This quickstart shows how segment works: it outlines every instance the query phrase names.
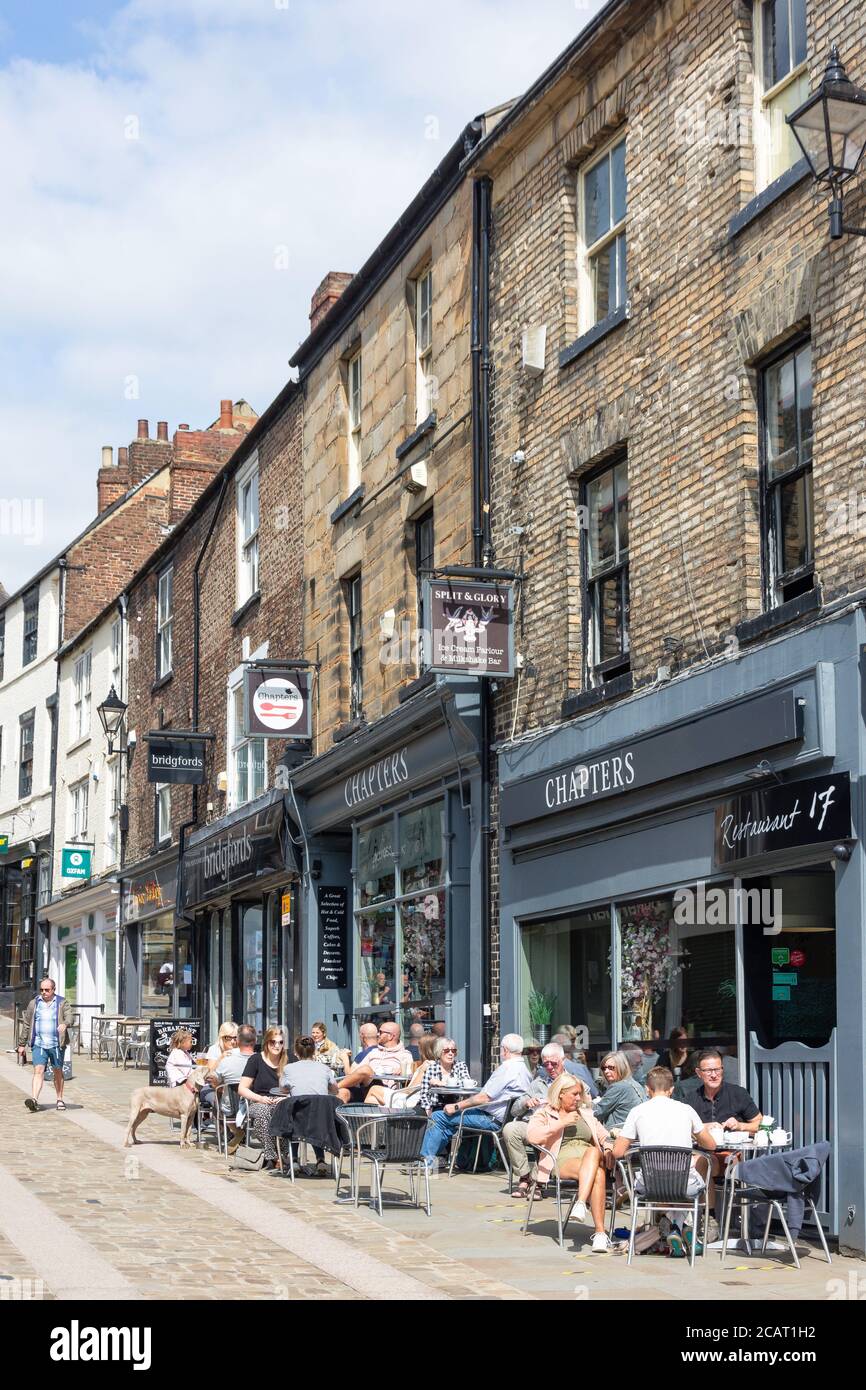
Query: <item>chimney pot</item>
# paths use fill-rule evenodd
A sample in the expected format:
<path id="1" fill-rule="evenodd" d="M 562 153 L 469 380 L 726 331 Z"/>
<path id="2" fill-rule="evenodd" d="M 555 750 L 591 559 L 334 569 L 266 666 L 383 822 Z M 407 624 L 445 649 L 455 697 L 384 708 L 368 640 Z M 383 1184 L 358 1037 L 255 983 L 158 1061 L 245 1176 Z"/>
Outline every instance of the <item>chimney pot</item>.
<path id="1" fill-rule="evenodd" d="M 139 419 L 138 423 L 137 436 L 139 440 L 145 439 L 149 439 L 149 423 L 147 419 Z"/>
<path id="2" fill-rule="evenodd" d="M 233 429 L 233 403 L 231 399 L 222 399 L 220 403 L 219 429 Z"/>
<path id="3" fill-rule="evenodd" d="M 157 439 L 166 442 L 168 441 L 168 425 L 167 421 L 157 421 Z"/>
<path id="4" fill-rule="evenodd" d="M 102 468 L 111 468 L 113 465 L 113 450 L 112 446 L 102 446 L 101 455 L 102 460 L 101 465 Z"/>
<path id="5" fill-rule="evenodd" d="M 120 468 L 124 468 L 128 467 L 128 446 L 119 446 L 117 453 L 117 466 Z"/>

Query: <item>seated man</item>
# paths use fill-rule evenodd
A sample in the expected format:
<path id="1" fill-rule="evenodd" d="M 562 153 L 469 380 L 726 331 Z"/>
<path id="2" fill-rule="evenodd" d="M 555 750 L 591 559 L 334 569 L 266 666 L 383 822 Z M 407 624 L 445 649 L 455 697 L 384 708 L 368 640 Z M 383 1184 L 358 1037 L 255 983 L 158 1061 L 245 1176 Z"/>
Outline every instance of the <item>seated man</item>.
<path id="1" fill-rule="evenodd" d="M 614 1159 L 623 1158 L 633 1141 L 637 1141 L 640 1145 L 690 1149 L 695 1137 L 700 1147 L 710 1152 L 716 1148 L 716 1143 L 705 1124 L 691 1107 L 673 1099 L 674 1077 L 668 1069 L 656 1066 L 648 1075 L 646 1085 L 650 1099 L 633 1108 L 627 1116 L 613 1147 Z M 690 1198 L 704 1190 L 710 1160 L 701 1156 L 692 1158 L 687 1194 Z M 669 1242 L 673 1254 L 683 1254 L 680 1232 L 672 1230 Z M 643 1177 L 639 1171 L 635 1178 L 635 1192 L 643 1192 Z"/>
<path id="2" fill-rule="evenodd" d="M 755 1134 L 760 1127 L 762 1115 L 748 1091 L 739 1085 L 724 1082 L 724 1061 L 717 1049 L 708 1048 L 700 1051 L 697 1060 L 695 1075 L 700 1084 L 688 1095 L 688 1102 L 706 1124 L 719 1124 L 725 1130 Z M 715 1190 L 713 1180 L 721 1174 L 723 1167 L 722 1159 L 714 1156 L 711 1163 L 710 1188 L 710 1204 L 715 1209 Z"/>
<path id="3" fill-rule="evenodd" d="M 436 1157 L 448 1144 L 460 1125 L 461 1112 L 469 1111 L 463 1122 L 464 1132 L 498 1131 L 512 1098 L 528 1094 L 533 1083 L 523 1057 L 524 1042 L 520 1035 L 510 1034 L 503 1038 L 501 1046 L 501 1064 L 492 1074 L 479 1094 L 448 1105 L 433 1114 L 421 1149 L 427 1164 L 432 1167 Z"/>
<path id="4" fill-rule="evenodd" d="M 359 1026 L 360 1049 L 352 1059 L 355 1064 L 363 1062 L 370 1051 L 378 1045 L 378 1026 L 374 1023 L 364 1023 Z"/>
<path id="5" fill-rule="evenodd" d="M 512 1109 L 512 1118 L 503 1130 L 503 1136 L 512 1171 L 518 1182 L 511 1195 L 517 1198 L 527 1197 L 530 1185 L 530 1173 L 534 1151 L 529 1148 L 526 1138 L 527 1124 L 533 1112 L 546 1100 L 552 1083 L 566 1071 L 573 1073 L 574 1064 L 567 1062 L 562 1044 L 552 1041 L 541 1049 L 541 1064 L 533 1077 L 529 1091 L 518 1099 Z"/>
<path id="6" fill-rule="evenodd" d="M 380 1081 L 410 1075 L 414 1065 L 411 1055 L 402 1045 L 400 1024 L 392 1021 L 382 1022 L 378 1032 L 378 1044 L 368 1052 L 362 1063 L 354 1064 L 342 1080 L 337 1094 L 342 1102 L 365 1100 L 368 1091 Z"/>

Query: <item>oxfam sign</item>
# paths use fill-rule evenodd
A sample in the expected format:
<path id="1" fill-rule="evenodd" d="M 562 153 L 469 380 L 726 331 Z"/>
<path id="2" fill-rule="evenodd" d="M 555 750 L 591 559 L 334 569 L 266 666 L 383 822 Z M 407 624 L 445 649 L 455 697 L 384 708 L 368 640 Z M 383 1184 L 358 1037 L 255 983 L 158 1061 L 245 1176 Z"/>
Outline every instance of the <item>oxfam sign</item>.
<path id="1" fill-rule="evenodd" d="M 82 879 L 89 879 L 91 872 L 91 849 L 64 848 L 61 853 L 61 874 L 63 878 Z"/>
<path id="2" fill-rule="evenodd" d="M 290 740 L 305 740 L 311 738 L 311 706 L 310 693 L 311 675 L 307 670 L 279 671 L 262 667 L 254 667 L 247 670 L 244 677 L 244 694 L 245 734 L 249 737 L 280 737 Z"/>

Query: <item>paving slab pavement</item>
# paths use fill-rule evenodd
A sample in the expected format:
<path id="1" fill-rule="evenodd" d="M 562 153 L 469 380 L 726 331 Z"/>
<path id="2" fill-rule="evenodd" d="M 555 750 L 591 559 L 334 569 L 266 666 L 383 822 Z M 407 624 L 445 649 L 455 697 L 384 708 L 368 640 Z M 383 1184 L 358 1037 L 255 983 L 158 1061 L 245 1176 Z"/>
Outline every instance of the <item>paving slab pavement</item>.
<path id="1" fill-rule="evenodd" d="M 292 1234 L 297 1264 L 285 1279 L 246 1295 L 254 1297 L 382 1297 L 384 1292 L 363 1277 L 344 1283 L 344 1274 L 364 1257 L 383 1263 L 391 1273 L 423 1285 L 427 1295 L 463 1299 L 647 1300 L 780 1301 L 831 1298 L 839 1280 L 866 1279 L 865 1263 L 835 1255 L 829 1268 L 814 1247 L 801 1245 L 802 1270 L 796 1272 L 787 1256 L 746 1257 L 730 1254 L 723 1267 L 717 1253 L 711 1253 L 691 1271 L 686 1262 L 645 1255 L 628 1268 L 622 1255 L 589 1255 L 590 1228 L 571 1223 L 563 1252 L 556 1244 L 551 1201 L 536 1205 L 529 1234 L 521 1235 L 525 1205 L 509 1198 L 501 1174 L 439 1176 L 432 1184 L 433 1219 L 406 1205 L 387 1206 L 382 1220 L 362 1204 L 360 1209 L 333 1204 L 333 1180 L 300 1178 L 293 1184 L 275 1174 L 227 1174 L 224 1161 L 207 1148 L 181 1154 L 163 1119 L 149 1118 L 139 1133 L 147 1142 L 131 1152 L 117 1149 L 117 1127 L 125 1127 L 129 1094 L 144 1076 L 81 1057 L 74 1061 L 76 1079 L 66 1088 L 69 1106 L 83 1104 L 85 1109 L 34 1117 L 20 1107 L 20 1121 L 62 1125 L 73 1119 L 78 1149 L 94 1144 L 93 1171 L 102 1172 L 97 1154 L 110 1154 L 110 1165 L 139 1162 L 139 1179 L 121 1185 L 121 1194 L 156 1185 L 160 1203 L 199 1201 L 207 1230 L 217 1221 L 218 1236 L 186 1252 L 197 1274 L 212 1271 L 214 1297 L 226 1297 L 223 1267 L 231 1273 L 237 1242 L 247 1255 L 281 1230 Z M 159 1268 L 163 1238 L 159 1222 L 146 1226 L 146 1202 L 137 1200 L 132 1228 L 139 1234 L 136 1250 L 148 1252 Z M 304 1231 L 337 1241 L 336 1265 L 315 1258 Z M 118 1249 L 108 1255 L 128 1277 L 140 1257 Z M 395 1196 L 407 1181 L 395 1173 L 385 1189 Z M 14 1064 L 0 1056 L 0 1089 Z M 291 1260 L 283 1242 L 275 1259 Z M 0 1167 L 7 1163 L 0 1139 Z M 29 1081 L 29 1068 L 14 1079 Z M 107 1192 L 97 1200 L 118 1201 Z"/>

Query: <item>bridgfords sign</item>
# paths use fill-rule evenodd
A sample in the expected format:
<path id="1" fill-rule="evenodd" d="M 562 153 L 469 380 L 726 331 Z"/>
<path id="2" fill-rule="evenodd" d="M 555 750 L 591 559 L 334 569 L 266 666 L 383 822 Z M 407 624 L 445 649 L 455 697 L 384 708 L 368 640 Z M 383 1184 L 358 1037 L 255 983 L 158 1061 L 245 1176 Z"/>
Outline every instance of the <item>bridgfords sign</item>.
<path id="1" fill-rule="evenodd" d="M 192 836 L 185 851 L 183 863 L 183 906 L 188 907 L 230 894 L 237 886 L 282 872 L 289 874 L 295 865 L 286 863 L 283 841 L 283 807 L 281 801 L 265 806 L 259 811 L 230 825 L 224 825 L 197 839 Z"/>
<path id="2" fill-rule="evenodd" d="M 205 759 L 206 740 L 194 736 L 176 737 L 161 733 L 152 733 L 147 736 L 148 750 L 147 777 L 150 783 L 165 784 L 204 784 L 206 777 Z"/>

